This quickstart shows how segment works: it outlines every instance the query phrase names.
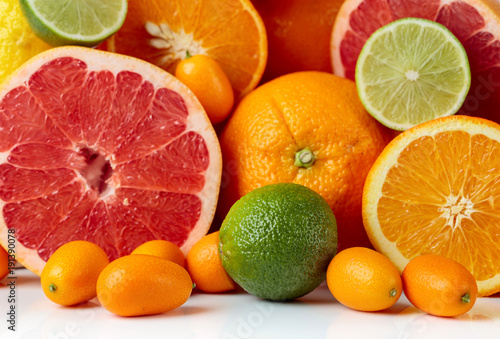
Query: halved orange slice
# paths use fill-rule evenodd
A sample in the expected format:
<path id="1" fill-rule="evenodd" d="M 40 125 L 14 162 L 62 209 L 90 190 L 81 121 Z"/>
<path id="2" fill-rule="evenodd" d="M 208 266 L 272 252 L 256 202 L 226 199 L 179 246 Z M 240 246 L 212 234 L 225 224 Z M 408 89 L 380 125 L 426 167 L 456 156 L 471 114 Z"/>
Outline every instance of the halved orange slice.
<path id="1" fill-rule="evenodd" d="M 454 116 L 433 120 L 410 129 L 396 137 L 383 151 L 371 169 L 365 183 L 362 208 L 364 225 L 368 235 L 375 248 L 390 258 L 401 272 L 410 259 L 422 254 L 439 254 L 455 260 L 464 265 L 476 278 L 480 295 L 485 296 L 500 291 L 500 125 L 484 119 L 465 116 Z"/>
<path id="2" fill-rule="evenodd" d="M 104 47 L 110 51 L 137 57 L 152 63 L 172 73 L 179 61 L 185 58 L 187 50 L 191 55 L 200 54 L 208 55 L 216 60 L 230 80 L 237 98 L 243 96 L 257 86 L 262 76 L 267 60 L 267 39 L 265 27 L 261 18 L 257 11 L 249 0 L 178 1 L 174 0 L 129 0 L 127 17 L 122 27 L 107 43 Z"/>

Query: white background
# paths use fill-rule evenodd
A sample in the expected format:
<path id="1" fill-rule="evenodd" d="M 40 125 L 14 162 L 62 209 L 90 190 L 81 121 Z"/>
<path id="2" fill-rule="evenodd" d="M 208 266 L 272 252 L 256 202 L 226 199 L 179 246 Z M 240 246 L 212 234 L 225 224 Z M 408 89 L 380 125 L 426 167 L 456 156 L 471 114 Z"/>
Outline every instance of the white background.
<path id="1" fill-rule="evenodd" d="M 205 294 L 195 290 L 186 304 L 175 310 L 160 315 L 141 317 L 124 318 L 109 313 L 94 300 L 77 307 L 65 307 L 54 304 L 44 296 L 38 277 L 25 269 L 17 269 L 16 274 L 16 332 L 9 331 L 7 320 L 9 287 L 5 285 L 10 280 L 6 278 L 0 284 L 0 339 L 17 339 L 55 338 L 60 339 L 79 338 L 108 339 L 135 338 L 172 338 L 176 339 L 193 338 L 209 339 L 214 338 L 229 339 L 242 338 L 299 338 L 304 339 L 329 338 L 411 339 L 416 338 L 434 339 L 481 338 L 500 338 L 500 296 L 480 298 L 470 312 L 457 318 L 443 318 L 427 315 L 413 307 L 403 295 L 396 305 L 386 311 L 373 313 L 355 311 L 347 308 L 337 302 L 324 284 L 308 295 L 292 302 L 274 302 L 262 300 L 240 290 L 231 293 L 217 294 Z"/>

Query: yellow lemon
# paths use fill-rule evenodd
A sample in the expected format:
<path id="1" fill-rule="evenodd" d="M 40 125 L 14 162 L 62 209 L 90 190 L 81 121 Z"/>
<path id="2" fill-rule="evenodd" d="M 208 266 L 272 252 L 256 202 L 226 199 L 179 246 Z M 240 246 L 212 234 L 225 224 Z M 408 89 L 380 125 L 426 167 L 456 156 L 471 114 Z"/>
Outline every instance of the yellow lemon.
<path id="1" fill-rule="evenodd" d="M 22 64 L 35 55 L 51 47 L 36 36 L 32 31 L 22 13 L 18 0 L 0 0 L 0 21 L 2 24 L 0 27 L 0 83 Z"/>

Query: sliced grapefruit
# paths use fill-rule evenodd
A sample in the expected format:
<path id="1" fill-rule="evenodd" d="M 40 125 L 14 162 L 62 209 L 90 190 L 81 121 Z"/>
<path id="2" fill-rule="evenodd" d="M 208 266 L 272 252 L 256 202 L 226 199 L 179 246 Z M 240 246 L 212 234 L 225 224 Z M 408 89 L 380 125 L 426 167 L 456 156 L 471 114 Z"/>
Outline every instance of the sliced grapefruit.
<path id="1" fill-rule="evenodd" d="M 471 87 L 468 95 L 458 113 L 483 117 L 500 123 L 500 2 L 493 0 L 346 0 L 340 9 L 332 32 L 331 47 L 331 58 L 335 74 L 354 80 L 356 63 L 361 50 L 369 36 L 379 28 L 396 20 L 407 17 L 416 17 L 435 21 L 444 25 L 457 37 L 466 50 L 470 65 L 471 73 Z"/>
<path id="2" fill-rule="evenodd" d="M 216 135 L 200 103 L 188 89 L 170 74 L 146 62 L 129 57 L 80 47 L 62 47 L 47 51 L 30 60 L 4 83 L 0 90 L 0 244 L 7 245 L 8 232 L 14 230 L 16 237 L 16 258 L 36 274 L 40 274 L 45 262 L 60 245 L 73 240 L 87 240 L 101 246 L 112 260 L 129 253 L 139 245 L 152 239 L 164 239 L 175 243 L 186 253 L 208 230 L 215 211 L 221 175 L 221 155 Z"/>
<path id="3" fill-rule="evenodd" d="M 237 98 L 243 96 L 257 86 L 263 74 L 267 59 L 267 39 L 265 27 L 259 14 L 249 0 L 178 1 L 174 0 L 129 0 L 127 17 L 122 27 L 103 47 L 110 51 L 137 57 L 157 65 L 173 74 L 179 61 L 185 58 L 187 50 L 191 55 L 205 54 L 217 61 L 230 80 Z"/>
<path id="4" fill-rule="evenodd" d="M 464 265 L 474 276 L 477 282 L 480 295 L 485 296 L 500 291 L 500 248 L 499 244 L 500 222 L 500 125 L 482 118 L 463 116 L 450 116 L 429 121 L 407 130 L 392 140 L 380 155 L 368 174 L 364 187 L 362 210 L 364 226 L 374 247 L 392 260 L 401 272 L 411 259 L 421 254 L 436 254 L 448 257 Z"/>

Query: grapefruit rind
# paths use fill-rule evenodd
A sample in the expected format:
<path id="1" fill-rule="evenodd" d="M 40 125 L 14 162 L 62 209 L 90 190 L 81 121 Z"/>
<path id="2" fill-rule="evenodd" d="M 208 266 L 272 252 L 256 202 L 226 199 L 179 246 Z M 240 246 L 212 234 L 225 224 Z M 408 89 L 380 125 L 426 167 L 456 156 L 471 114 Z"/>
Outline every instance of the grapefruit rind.
<path id="1" fill-rule="evenodd" d="M 389 240 L 384 234 L 380 223 L 377 209 L 379 200 L 382 196 L 382 189 L 389 171 L 397 165 L 399 156 L 411 143 L 420 138 L 435 135 L 442 132 L 463 131 L 471 135 L 483 135 L 495 141 L 500 143 L 500 125 L 485 119 L 465 116 L 450 116 L 436 119 L 419 125 L 404 132 L 393 139 L 380 155 L 372 167 L 366 179 L 363 194 L 362 212 L 364 225 L 369 238 L 375 249 L 385 255 L 393 262 L 401 273 L 406 265 L 413 257 L 408 258 L 403 255 L 395 242 Z M 480 296 L 487 296 L 500 291 L 500 272 L 495 272 L 493 277 L 481 281 L 476 279 Z M 453 243 L 445 243 L 442 247 L 453 249 Z M 433 239 L 420 239 L 424 243 Z M 467 267 L 473 273 L 472 268 Z"/>
<path id="2" fill-rule="evenodd" d="M 49 61 L 63 57 L 72 57 L 84 61 L 87 65 L 89 71 L 99 71 L 106 70 L 112 72 L 115 76 L 119 72 L 125 70 L 138 71 L 143 78 L 153 84 L 155 90 L 159 88 L 167 88 L 176 92 L 184 99 L 189 115 L 186 121 L 186 129 L 182 134 L 193 131 L 202 136 L 205 141 L 210 157 L 209 165 L 205 172 L 205 178 L 209 178 L 201 191 L 196 194 L 202 202 L 202 209 L 197 223 L 184 243 L 180 248 L 185 255 L 194 244 L 208 232 L 214 215 L 218 198 L 222 168 L 222 157 L 219 142 L 207 115 L 195 95 L 183 84 L 173 76 L 161 69 L 147 62 L 132 57 L 76 46 L 68 46 L 66 47 L 57 47 L 41 53 L 31 59 L 15 72 L 8 77 L 0 86 L 0 98 L 2 98 L 12 89 L 27 82 L 32 74 Z M 15 247 L 15 255 L 17 261 L 34 273 L 40 276 L 45 263 L 34 249 L 27 248 L 17 240 Z M 8 228 L 2 214 L 0 218 L 0 244 L 6 248 L 9 242 Z M 10 151 L 0 153 L 0 164 L 6 163 Z M 0 199 L 0 211 L 6 203 Z M 81 181 L 88 187 L 84 179 L 77 173 Z M 109 160 L 113 167 L 113 159 Z"/>
<path id="3" fill-rule="evenodd" d="M 404 131 L 420 123 L 436 118 L 455 114 L 461 107 L 468 93 L 471 82 L 471 76 L 468 59 L 465 50 L 459 41 L 445 26 L 432 21 L 416 18 L 405 18 L 390 23 L 374 32 L 365 43 L 357 61 L 355 74 L 357 87 L 360 99 L 368 112 L 383 125 L 396 130 Z M 385 56 L 373 51 L 375 49 L 386 48 L 387 36 L 396 41 L 398 35 L 404 39 L 410 39 L 397 31 L 403 30 L 406 34 L 410 29 L 410 25 L 414 27 L 421 33 L 426 35 L 431 32 L 437 39 L 431 43 L 440 43 L 440 46 L 430 46 L 430 39 L 423 41 L 416 39 L 406 47 L 435 53 L 441 45 L 452 49 L 453 57 L 444 56 L 439 52 L 439 60 L 447 59 L 447 64 L 442 66 L 452 67 L 451 62 L 459 61 L 460 65 L 453 65 L 453 69 L 435 69 L 431 67 L 433 74 L 446 74 L 453 78 L 444 83 L 439 83 L 439 78 L 425 74 L 417 74 L 422 70 L 429 67 L 435 60 L 434 56 L 421 61 L 416 60 L 410 55 L 412 51 L 400 50 L 388 60 L 382 60 Z M 442 93 L 453 97 L 454 101 L 451 107 L 447 101 L 446 107 L 437 107 L 438 103 L 443 102 L 442 96 L 438 101 L 426 94 L 436 94 L 438 98 Z M 376 60 L 376 63 L 386 66 L 374 68 L 369 59 Z M 416 79 L 410 79 L 404 72 L 415 72 Z M 387 101 L 380 98 L 385 94 L 391 94 Z M 406 106 L 407 111 L 397 109 L 398 106 Z M 390 70 L 391 74 L 383 74 L 383 69 Z M 458 92 L 454 91 L 457 84 L 461 85 Z M 376 79 L 376 83 L 369 82 L 369 78 Z M 389 91 L 386 87 L 391 85 L 395 88 Z M 405 105 L 398 105 L 402 102 L 410 102 Z M 421 83 L 414 87 L 413 83 Z M 396 111 L 390 110 L 396 106 Z M 396 42 L 396 46 L 402 46 Z"/>

